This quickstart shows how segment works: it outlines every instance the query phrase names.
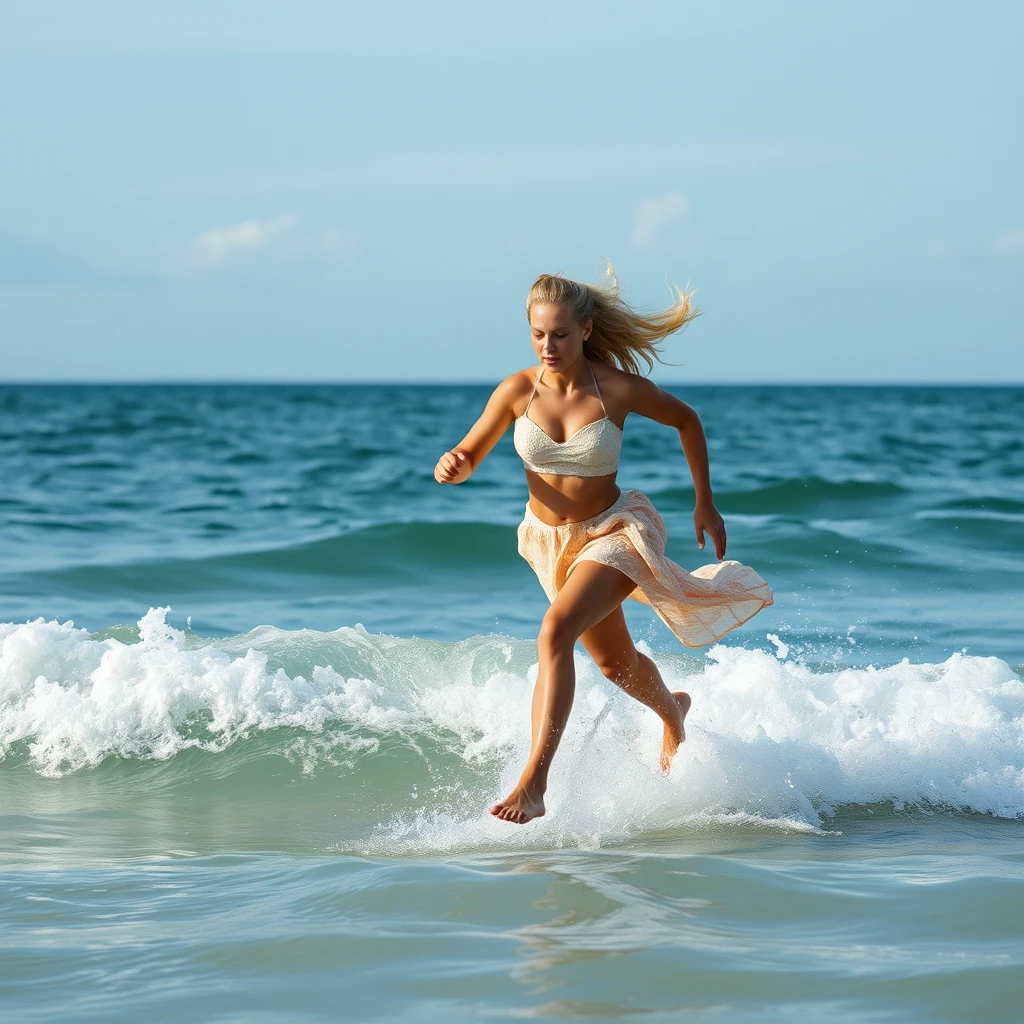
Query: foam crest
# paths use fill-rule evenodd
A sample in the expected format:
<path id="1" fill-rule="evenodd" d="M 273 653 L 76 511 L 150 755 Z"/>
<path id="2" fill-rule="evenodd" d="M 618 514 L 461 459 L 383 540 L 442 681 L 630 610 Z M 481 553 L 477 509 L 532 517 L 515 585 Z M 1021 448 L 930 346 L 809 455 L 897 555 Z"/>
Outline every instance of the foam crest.
<path id="1" fill-rule="evenodd" d="M 602 678 L 588 658 L 578 657 L 578 698 L 553 771 L 548 817 L 522 830 L 490 818 L 484 808 L 513 786 L 529 746 L 529 704 L 537 666 L 530 642 L 478 636 L 457 644 L 371 635 L 358 627 L 327 634 L 261 629 L 240 637 L 204 642 L 168 626 L 165 609 L 153 609 L 139 622 L 139 643 L 95 639 L 70 623 L 36 622 L 0 625 L 0 757 L 27 759 L 38 773 L 57 777 L 115 758 L 135 760 L 167 759 L 192 747 L 230 758 L 256 738 L 305 767 L 358 789 L 379 824 L 369 841 L 364 831 L 346 847 L 389 852 L 439 851 L 513 844 L 595 846 L 702 822 L 758 822 L 770 827 L 817 828 L 842 805 L 890 804 L 963 809 L 1006 817 L 1024 816 L 1024 682 L 999 659 L 957 654 L 940 664 L 911 664 L 823 671 L 788 659 L 784 640 L 773 637 L 774 653 L 719 644 L 703 660 L 687 655 L 656 658 L 669 685 L 694 695 L 687 739 L 667 779 L 656 770 L 661 723 Z"/>
<path id="2" fill-rule="evenodd" d="M 220 752 L 251 733 L 292 728 L 320 734 L 327 723 L 346 725 L 361 716 L 380 730 L 404 725 L 403 711 L 380 698 L 379 689 L 370 679 L 343 679 L 333 669 L 317 665 L 308 678 L 269 667 L 268 653 L 252 647 L 239 657 L 210 645 L 190 645 L 189 638 L 166 623 L 167 608 L 153 609 L 139 622 L 140 643 L 127 645 L 113 639 L 97 641 L 71 623 L 42 622 L 0 626 L 0 754 L 7 755 L 16 745 L 27 744 L 32 760 L 43 775 L 59 775 L 97 764 L 109 757 L 164 760 L 189 747 Z M 333 739 L 355 749 L 376 749 L 376 739 L 343 729 Z"/>
<path id="3" fill-rule="evenodd" d="M 402 852 L 538 845 L 591 847 L 626 841 L 636 835 L 728 824 L 802 830 L 820 828 L 842 806 L 887 803 L 895 807 L 952 808 L 1015 818 L 1024 815 L 1024 682 L 1000 659 L 957 655 L 938 665 L 914 665 L 905 660 L 896 666 L 820 672 L 760 651 L 717 645 L 700 672 L 682 659 L 657 658 L 667 683 L 694 695 L 687 739 L 666 779 L 655 768 L 661 728 L 651 714 L 621 693 L 610 692 L 587 659 L 577 659 L 579 682 L 573 716 L 561 745 L 548 796 L 549 815 L 521 832 L 497 821 L 428 809 L 390 819 L 367 852 Z M 525 730 L 508 745 L 512 755 L 502 774 L 500 790 L 514 785 L 529 742 Z M 523 689 L 518 717 L 524 718 L 528 693 Z"/>

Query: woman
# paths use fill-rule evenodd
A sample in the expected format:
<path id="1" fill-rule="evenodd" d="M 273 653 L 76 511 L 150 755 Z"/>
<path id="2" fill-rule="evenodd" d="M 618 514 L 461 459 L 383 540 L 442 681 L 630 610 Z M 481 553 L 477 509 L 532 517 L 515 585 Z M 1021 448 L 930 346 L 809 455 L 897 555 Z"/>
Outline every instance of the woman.
<path id="1" fill-rule="evenodd" d="M 754 571 L 736 562 L 725 562 L 726 528 L 712 501 L 706 441 L 700 419 L 692 409 L 639 374 L 641 359 L 650 371 L 660 340 L 685 326 L 696 314 L 687 296 L 677 290 L 674 304 L 650 317 L 636 313 L 622 299 L 610 268 L 611 285 L 603 288 L 542 274 L 528 292 L 527 311 L 534 349 L 541 364 L 510 376 L 497 387 L 477 422 L 458 446 L 443 454 L 434 469 L 437 482 L 464 483 L 512 423 L 516 450 L 524 460 L 529 494 L 525 518 L 519 529 L 519 550 L 537 574 L 551 603 L 538 636 L 539 669 L 532 704 L 532 744 L 527 764 L 515 789 L 490 812 L 502 820 L 522 824 L 543 814 L 548 773 L 574 699 L 574 645 L 579 639 L 606 677 L 658 714 L 665 727 L 660 763 L 666 773 L 684 735 L 684 720 L 692 702 L 685 692 L 670 693 L 653 661 L 637 651 L 626 627 L 621 604 L 628 596 L 650 604 L 686 646 L 700 646 L 713 642 L 772 602 L 771 589 Z M 694 523 L 699 548 L 710 535 L 719 562 L 689 573 L 665 557 L 665 526 L 648 499 L 639 491 L 621 492 L 616 483 L 623 422 L 631 411 L 678 430 L 696 492 Z"/>

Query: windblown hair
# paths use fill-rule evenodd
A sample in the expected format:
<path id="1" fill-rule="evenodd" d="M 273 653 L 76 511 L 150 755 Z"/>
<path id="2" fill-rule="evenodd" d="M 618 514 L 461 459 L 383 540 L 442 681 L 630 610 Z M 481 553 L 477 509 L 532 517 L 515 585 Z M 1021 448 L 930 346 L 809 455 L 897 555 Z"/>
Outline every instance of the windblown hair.
<path id="1" fill-rule="evenodd" d="M 650 373 L 655 359 L 662 361 L 658 347 L 661 340 L 685 326 L 701 312 L 692 305 L 690 293 L 670 285 L 675 301 L 665 309 L 651 314 L 640 314 L 621 298 L 618 280 L 610 263 L 607 272 L 608 282 L 603 285 L 590 285 L 556 275 L 542 274 L 534 281 L 527 298 L 526 309 L 528 319 L 532 306 L 540 304 L 559 304 L 570 308 L 578 325 L 592 319 L 592 330 L 583 347 L 585 357 L 635 374 Z M 641 362 L 646 363 L 646 369 L 641 371 Z"/>

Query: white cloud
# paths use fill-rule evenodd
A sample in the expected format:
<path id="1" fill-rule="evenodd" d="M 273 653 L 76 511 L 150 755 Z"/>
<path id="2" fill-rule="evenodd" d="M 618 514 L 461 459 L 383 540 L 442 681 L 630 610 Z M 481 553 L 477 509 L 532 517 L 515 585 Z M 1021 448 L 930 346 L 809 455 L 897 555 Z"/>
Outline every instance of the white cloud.
<path id="1" fill-rule="evenodd" d="M 682 223 L 688 212 L 688 204 L 680 192 L 672 192 L 661 197 L 648 199 L 641 203 L 637 210 L 633 235 L 633 244 L 639 247 L 646 247 L 654 243 L 658 236 L 668 227 Z"/>
<path id="2" fill-rule="evenodd" d="M 1005 254 L 1011 254 L 1024 252 L 1024 230 L 1011 230 L 1002 233 L 995 238 L 992 243 L 993 247 L 997 252 Z"/>
<path id="3" fill-rule="evenodd" d="M 298 219 L 291 215 L 264 220 L 250 220 L 236 225 L 211 229 L 196 237 L 190 245 L 191 264 L 198 269 L 209 269 L 223 264 L 239 253 L 267 248 L 272 243 L 282 238 L 292 231 Z"/>

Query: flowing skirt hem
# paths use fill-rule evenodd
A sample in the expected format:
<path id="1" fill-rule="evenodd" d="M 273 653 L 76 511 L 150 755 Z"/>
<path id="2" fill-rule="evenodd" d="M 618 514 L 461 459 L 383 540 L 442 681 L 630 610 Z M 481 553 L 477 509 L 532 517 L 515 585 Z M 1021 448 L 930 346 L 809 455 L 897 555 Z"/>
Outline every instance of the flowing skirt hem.
<path id="1" fill-rule="evenodd" d="M 663 521 L 647 497 L 638 491 L 625 491 L 609 509 L 586 521 L 555 526 L 543 523 L 529 509 L 519 529 L 519 551 L 535 571 L 549 599 L 553 602 L 575 565 L 590 560 L 619 570 L 637 585 L 630 597 L 650 606 L 684 645 L 693 649 L 713 643 L 773 602 L 772 589 L 752 568 L 731 560 L 702 566 L 691 573 L 664 556 L 667 538 Z"/>

